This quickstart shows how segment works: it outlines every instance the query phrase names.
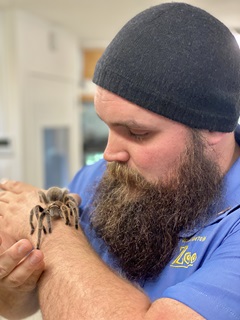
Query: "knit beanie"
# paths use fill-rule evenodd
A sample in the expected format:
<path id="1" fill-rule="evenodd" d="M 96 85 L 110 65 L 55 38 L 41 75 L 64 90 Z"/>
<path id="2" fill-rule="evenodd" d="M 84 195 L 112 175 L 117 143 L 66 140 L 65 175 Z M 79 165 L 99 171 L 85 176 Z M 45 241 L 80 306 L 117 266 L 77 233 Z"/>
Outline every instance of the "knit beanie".
<path id="1" fill-rule="evenodd" d="M 193 128 L 204 129 L 212 131 L 230 132 L 234 130 L 238 122 L 240 106 L 240 50 L 235 38 L 226 26 L 214 17 L 202 9 L 183 3 L 177 3 L 171 2 L 151 7 L 135 16 L 120 30 L 106 49 L 96 65 L 93 82 L 99 86 L 135 104 L 153 112 Z"/>

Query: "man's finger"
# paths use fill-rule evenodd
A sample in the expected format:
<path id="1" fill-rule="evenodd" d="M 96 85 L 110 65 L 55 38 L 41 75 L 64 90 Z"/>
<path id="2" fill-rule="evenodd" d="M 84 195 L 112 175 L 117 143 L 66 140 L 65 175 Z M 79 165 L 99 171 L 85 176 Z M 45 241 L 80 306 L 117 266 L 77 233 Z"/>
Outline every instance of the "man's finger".
<path id="1" fill-rule="evenodd" d="M 24 191 L 36 190 L 39 189 L 29 184 L 18 181 L 10 180 L 2 180 L 4 181 L 0 181 L 0 189 L 7 191 L 8 191 L 19 194 L 20 193 Z"/>
<path id="2" fill-rule="evenodd" d="M 12 246 L 1 254 L 0 257 L 0 279 L 2 279 L 10 274 L 15 267 L 33 250 L 32 244 L 28 241 L 28 240 L 24 239 L 19 241 Z"/>
<path id="3" fill-rule="evenodd" d="M 40 276 L 44 269 L 44 262 L 43 253 L 39 250 L 33 250 L 12 272 L 0 282 L 4 285 L 8 287 L 17 288 L 20 290 L 29 290 L 34 288 Z"/>

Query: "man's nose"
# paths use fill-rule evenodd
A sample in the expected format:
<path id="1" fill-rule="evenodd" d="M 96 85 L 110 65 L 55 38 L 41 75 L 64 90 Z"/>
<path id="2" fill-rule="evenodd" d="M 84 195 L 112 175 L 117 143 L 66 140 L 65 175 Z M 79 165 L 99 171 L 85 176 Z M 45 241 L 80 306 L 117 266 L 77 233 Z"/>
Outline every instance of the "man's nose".
<path id="1" fill-rule="evenodd" d="M 112 132 L 109 132 L 108 141 L 107 145 L 104 152 L 104 159 L 109 162 L 114 162 L 112 161 L 121 162 L 127 162 L 129 159 L 129 153 L 127 147 L 127 141 L 122 137 L 116 133 Z"/>

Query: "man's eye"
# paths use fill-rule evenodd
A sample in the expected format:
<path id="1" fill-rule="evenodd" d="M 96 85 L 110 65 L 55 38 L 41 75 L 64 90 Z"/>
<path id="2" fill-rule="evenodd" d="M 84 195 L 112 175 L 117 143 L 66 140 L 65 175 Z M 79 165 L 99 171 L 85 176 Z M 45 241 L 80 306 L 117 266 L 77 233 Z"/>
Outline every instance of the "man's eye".
<path id="1" fill-rule="evenodd" d="M 129 131 L 130 136 L 137 140 L 142 140 L 147 137 L 149 133 L 148 132 L 138 133 L 134 132 L 130 130 Z"/>

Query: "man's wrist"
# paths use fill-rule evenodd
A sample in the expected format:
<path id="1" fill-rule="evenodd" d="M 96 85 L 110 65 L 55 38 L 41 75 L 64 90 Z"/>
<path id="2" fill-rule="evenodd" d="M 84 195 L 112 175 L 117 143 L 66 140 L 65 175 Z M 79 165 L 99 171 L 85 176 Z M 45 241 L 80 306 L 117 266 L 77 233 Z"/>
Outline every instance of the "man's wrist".
<path id="1" fill-rule="evenodd" d="M 55 252 L 57 248 L 62 247 L 66 247 L 67 245 L 71 245 L 71 243 L 72 239 L 76 239 L 78 243 L 82 237 L 87 243 L 87 241 L 80 226 L 79 225 L 79 229 L 76 230 L 73 225 L 69 226 L 65 224 L 63 219 L 52 220 L 52 229 L 51 233 L 47 232 L 45 235 L 42 230 L 42 232 L 40 244 L 40 249 L 44 251 L 52 251 L 50 250 L 52 247 Z M 37 243 L 38 239 L 37 233 L 36 232 L 35 239 L 35 243 Z"/>

